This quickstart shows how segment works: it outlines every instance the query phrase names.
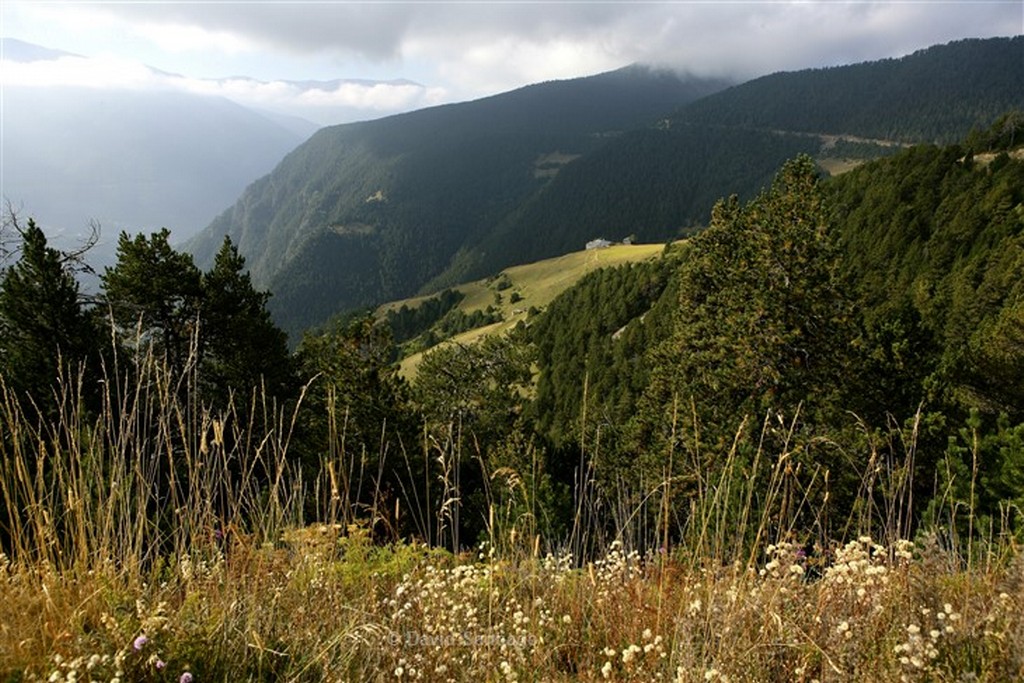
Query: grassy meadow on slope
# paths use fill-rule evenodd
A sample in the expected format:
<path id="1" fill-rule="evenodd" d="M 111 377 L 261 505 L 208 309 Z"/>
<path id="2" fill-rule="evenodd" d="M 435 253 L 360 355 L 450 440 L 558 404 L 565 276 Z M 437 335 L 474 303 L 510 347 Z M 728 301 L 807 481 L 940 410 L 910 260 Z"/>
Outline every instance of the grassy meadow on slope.
<path id="1" fill-rule="evenodd" d="M 615 244 L 608 247 L 575 252 L 534 263 L 507 268 L 494 277 L 457 286 L 452 289 L 464 295 L 456 309 L 466 314 L 492 309 L 501 320 L 462 332 L 451 338 L 452 342 L 465 344 L 477 340 L 484 335 L 505 333 L 528 319 L 531 309 L 542 310 L 557 296 L 571 287 L 585 275 L 595 270 L 654 258 L 665 250 L 665 244 Z M 390 311 L 396 311 L 404 306 L 413 309 L 435 295 L 391 302 L 382 306 L 375 312 L 378 317 L 385 316 Z M 402 360 L 402 373 L 413 377 L 424 352 L 415 352 Z"/>

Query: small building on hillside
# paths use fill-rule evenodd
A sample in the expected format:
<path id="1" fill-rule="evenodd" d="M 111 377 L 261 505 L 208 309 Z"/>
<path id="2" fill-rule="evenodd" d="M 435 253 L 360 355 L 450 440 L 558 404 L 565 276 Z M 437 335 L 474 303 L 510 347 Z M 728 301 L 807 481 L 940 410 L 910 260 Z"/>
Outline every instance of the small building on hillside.
<path id="1" fill-rule="evenodd" d="M 612 242 L 608 240 L 601 238 L 597 238 L 586 243 L 586 250 L 603 249 L 611 246 Z"/>

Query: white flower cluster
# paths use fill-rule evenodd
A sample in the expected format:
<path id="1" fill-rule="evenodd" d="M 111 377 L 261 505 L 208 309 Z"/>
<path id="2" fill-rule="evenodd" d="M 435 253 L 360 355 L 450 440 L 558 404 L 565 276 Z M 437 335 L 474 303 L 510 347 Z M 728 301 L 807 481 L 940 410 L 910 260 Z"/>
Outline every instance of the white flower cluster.
<path id="1" fill-rule="evenodd" d="M 643 573 L 643 564 L 640 555 L 635 549 L 625 554 L 621 541 L 616 540 L 611 543 L 607 555 L 593 563 L 593 579 L 596 586 L 596 599 L 599 605 L 610 598 L 617 598 L 619 592 L 617 588 L 623 584 L 633 581 L 642 577 Z"/>
<path id="2" fill-rule="evenodd" d="M 935 611 L 933 616 L 932 610 L 926 607 L 920 608 L 921 624 L 931 622 L 930 626 L 923 626 L 918 623 L 911 623 L 906 626 L 906 639 L 894 647 L 894 652 L 899 657 L 899 661 L 908 671 L 934 673 L 933 662 L 939 657 L 941 640 L 955 633 L 955 623 L 960 620 L 961 616 L 950 603 L 945 603 L 942 607 Z M 904 679 L 909 680 L 905 673 Z"/>
<path id="3" fill-rule="evenodd" d="M 824 586 L 844 586 L 854 589 L 858 598 L 863 599 L 868 596 L 870 588 L 887 585 L 889 581 L 889 555 L 884 547 L 872 541 L 870 537 L 864 536 L 849 543 L 837 550 L 833 562 L 826 568 L 823 579 Z M 907 544 L 913 545 L 908 541 L 901 541 L 897 552 L 906 553 Z"/>
<path id="4" fill-rule="evenodd" d="M 624 678 L 635 680 L 642 680 L 657 669 L 668 656 L 663 637 L 655 634 L 648 628 L 643 631 L 639 643 L 630 643 L 619 651 L 607 646 L 602 652 L 606 660 L 600 670 L 601 678 L 610 679 L 617 670 L 622 672 Z"/>
<path id="5" fill-rule="evenodd" d="M 784 541 L 777 544 L 771 544 L 765 549 L 768 560 L 763 568 L 759 569 L 759 576 L 766 579 L 783 580 L 798 580 L 803 578 L 806 572 L 805 567 L 806 558 L 803 547 L 798 544 Z"/>
<path id="6" fill-rule="evenodd" d="M 396 676 L 412 680 L 463 680 L 473 676 L 492 681 L 497 673 L 501 680 L 514 681 L 518 679 L 518 671 L 527 670 L 534 649 L 543 645 L 545 633 L 564 625 L 562 617 L 556 618 L 541 596 L 524 603 L 510 590 L 504 587 L 508 582 L 499 564 L 479 563 L 444 568 L 428 565 L 414 575 L 406 575 L 382 605 L 390 620 L 389 651 L 397 665 L 393 670 Z"/>

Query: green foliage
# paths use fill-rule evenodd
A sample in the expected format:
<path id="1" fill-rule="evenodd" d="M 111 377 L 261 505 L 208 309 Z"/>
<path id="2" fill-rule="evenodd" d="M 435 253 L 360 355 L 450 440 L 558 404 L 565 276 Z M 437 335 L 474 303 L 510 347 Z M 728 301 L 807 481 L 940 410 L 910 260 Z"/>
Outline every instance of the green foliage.
<path id="1" fill-rule="evenodd" d="M 824 133 L 844 133 L 885 140 L 950 143 L 958 141 L 979 125 L 986 125 L 1007 110 L 1024 107 L 1024 37 L 963 40 L 922 50 L 899 59 L 890 59 L 845 66 L 768 75 L 697 101 L 680 112 L 679 119 L 689 123 Z"/>
<path id="2" fill-rule="evenodd" d="M 396 343 L 400 344 L 424 333 L 457 305 L 466 296 L 462 293 L 452 289 L 448 289 L 422 302 L 413 308 L 403 305 L 400 309 L 387 311 L 386 320 L 391 329 L 393 339 Z"/>
<path id="3" fill-rule="evenodd" d="M 227 408 L 234 394 L 240 394 L 235 408 L 246 414 L 254 388 L 267 397 L 287 398 L 295 391 L 295 379 L 284 333 L 274 325 L 266 308 L 269 294 L 256 291 L 245 268 L 245 261 L 226 237 L 209 273 L 200 273 L 191 256 L 171 248 L 168 229 L 147 236 L 120 235 L 117 264 L 102 275 L 102 300 L 111 316 L 120 342 L 141 352 L 152 350 L 158 358 L 164 358 L 175 372 L 181 373 L 189 368 L 197 370 L 204 401 L 221 411 Z"/>
<path id="4" fill-rule="evenodd" d="M 481 443 L 490 443 L 496 435 L 503 434 L 522 411 L 526 400 L 524 392 L 531 384 L 531 352 L 528 347 L 506 337 L 491 336 L 472 346 L 452 342 L 441 346 L 424 355 L 414 388 L 417 402 L 421 407 L 428 425 L 457 425 Z"/>
<path id="5" fill-rule="evenodd" d="M 87 313 L 83 310 L 78 282 L 69 266 L 68 256 L 49 246 L 43 231 L 30 219 L 22 231 L 20 259 L 4 272 L 0 290 L 0 375 L 9 387 L 26 397 L 46 414 L 52 416 L 56 401 L 54 395 L 58 381 L 78 374 L 82 364 L 92 364 L 85 368 L 92 378 L 97 371 L 97 335 Z"/>
<path id="6" fill-rule="evenodd" d="M 256 291 L 245 268 L 245 262 L 227 237 L 210 271 L 201 276 L 202 298 L 201 325 L 203 356 L 200 377 L 206 388 L 205 394 L 222 407 L 228 404 L 231 392 L 241 390 L 260 389 L 262 394 L 283 398 L 293 393 L 295 382 L 294 370 L 285 333 L 275 326 L 266 307 L 270 294 Z M 244 403 L 251 399 L 247 394 L 241 397 Z"/>
<path id="7" fill-rule="evenodd" d="M 909 312 L 918 322 L 913 325 L 936 345 L 937 366 L 932 374 L 933 397 L 958 406 L 961 417 L 974 407 L 989 419 L 1004 411 L 1015 421 L 1024 420 L 1020 336 L 1020 303 L 1024 270 L 1024 162 L 1008 158 L 1002 163 L 981 164 L 967 159 L 961 147 L 916 147 L 884 162 L 873 163 L 842 176 L 829 185 L 841 226 L 845 266 L 869 326 Z"/>
<path id="8" fill-rule="evenodd" d="M 1012 149 L 1024 143 L 1024 110 L 1014 109 L 999 117 L 986 131 L 973 131 L 964 142 L 964 146 L 977 152 L 988 152 Z"/>
<path id="9" fill-rule="evenodd" d="M 662 295 L 678 262 L 673 252 L 655 261 L 594 271 L 553 301 L 545 312 L 531 324 L 529 335 L 537 350 L 540 371 L 531 410 L 538 431 L 559 447 L 579 442 L 583 411 L 588 412 L 592 421 L 620 428 L 635 410 L 635 400 L 647 382 L 646 348 L 659 334 L 651 309 Z"/>
<path id="10" fill-rule="evenodd" d="M 508 447 L 517 432 L 527 399 L 526 393 L 531 381 L 532 350 L 518 340 L 499 336 L 490 336 L 473 345 L 464 345 L 453 342 L 444 344 L 425 354 L 413 388 L 414 398 L 420 410 L 440 471 L 439 476 L 443 486 L 436 499 L 446 502 L 441 506 L 438 539 L 448 531 L 451 547 L 458 548 L 462 542 L 472 542 L 483 535 L 491 515 L 488 492 L 488 478 L 509 467 L 519 478 L 526 477 L 532 490 L 548 486 L 532 460 L 529 471 L 517 458 L 509 458 Z"/>
<path id="11" fill-rule="evenodd" d="M 103 290 L 102 302 L 108 310 L 122 343 L 151 346 L 158 356 L 165 356 L 170 366 L 178 371 L 183 370 L 190 359 L 195 360 L 193 350 L 202 303 L 202 277 L 191 256 L 174 250 L 169 243 L 170 231 L 165 228 L 148 236 L 140 234 L 133 238 L 123 231 L 119 237 L 116 266 L 107 269 L 101 278 Z"/>
<path id="12" fill-rule="evenodd" d="M 366 510 L 394 509 L 394 499 L 403 486 L 403 474 L 410 473 L 417 486 L 423 481 L 421 463 L 399 464 L 406 444 L 414 444 L 416 430 L 409 405 L 408 388 L 392 362 L 394 351 L 388 328 L 377 324 L 370 315 L 346 321 L 337 321 L 323 332 L 305 335 L 296 354 L 302 377 L 310 378 L 301 418 L 299 441 L 306 471 L 317 472 L 326 467 L 331 472 L 330 500 L 322 503 L 325 507 L 312 513 L 347 522 L 366 515 Z"/>
<path id="13" fill-rule="evenodd" d="M 635 425 L 638 449 L 664 453 L 664 441 L 674 435 L 683 442 L 669 416 L 680 411 L 699 425 L 699 435 L 691 433 L 684 443 L 696 462 L 696 453 L 720 453 L 728 450 L 741 417 L 779 412 L 790 416 L 802 409 L 804 420 L 810 420 L 809 414 L 831 406 L 851 370 L 849 360 L 854 331 L 851 325 L 851 308 L 838 277 L 838 254 L 814 163 L 809 158 L 801 157 L 784 165 L 770 189 L 744 206 L 734 198 L 717 204 L 710 228 L 691 240 L 680 273 L 677 314 L 671 337 L 653 350 L 654 372 Z"/>

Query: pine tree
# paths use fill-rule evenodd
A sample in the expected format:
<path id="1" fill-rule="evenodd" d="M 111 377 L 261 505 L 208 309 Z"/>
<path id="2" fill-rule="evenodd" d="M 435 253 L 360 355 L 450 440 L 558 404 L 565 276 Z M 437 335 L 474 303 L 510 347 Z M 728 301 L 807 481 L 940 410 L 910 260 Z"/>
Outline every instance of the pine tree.
<path id="1" fill-rule="evenodd" d="M 201 275 L 191 256 L 174 250 L 169 243 L 170 231 L 165 228 L 147 237 L 140 234 L 133 238 L 124 233 L 120 235 L 117 252 L 118 259 L 115 266 L 106 270 L 102 277 L 103 297 L 123 342 L 133 345 L 152 345 L 158 356 L 163 355 L 173 370 L 181 371 L 189 360 L 196 360 L 194 354 L 198 320 L 202 298 Z"/>
<path id="2" fill-rule="evenodd" d="M 96 337 L 80 299 L 79 285 L 69 267 L 64 254 L 48 245 L 43 231 L 30 219 L 26 228 L 21 232 L 22 244 L 20 258 L 6 273 L 0 286 L 0 372 L 8 386 L 30 398 L 42 409 L 48 405 L 53 408 L 53 391 L 59 377 L 77 373 L 81 363 L 86 362 L 94 347 Z"/>
<path id="3" fill-rule="evenodd" d="M 284 397 L 291 393 L 294 385 L 294 369 L 287 345 L 287 335 L 274 324 L 266 307 L 270 294 L 255 290 L 245 266 L 245 260 L 227 236 L 210 271 L 201 276 L 202 303 L 201 313 L 202 367 L 200 378 L 206 395 L 220 405 L 226 405 L 230 392 L 260 390 L 271 396 Z"/>
<path id="4" fill-rule="evenodd" d="M 811 421 L 812 413 L 833 408 L 844 377 L 849 376 L 850 343 L 855 336 L 851 307 L 838 276 L 838 255 L 814 164 L 810 157 L 799 157 L 784 166 L 769 189 L 744 206 L 734 197 L 715 206 L 711 227 L 690 242 L 679 276 L 679 296 L 673 334 L 654 351 L 652 381 L 641 401 L 641 413 L 634 425 L 639 448 L 662 453 L 656 446 L 673 433 L 671 414 L 683 414 L 688 422 L 698 421 L 699 430 L 691 430 L 689 449 L 707 454 L 726 452 L 744 415 L 759 423 L 769 411 L 791 417 L 799 407 L 805 421 Z"/>

